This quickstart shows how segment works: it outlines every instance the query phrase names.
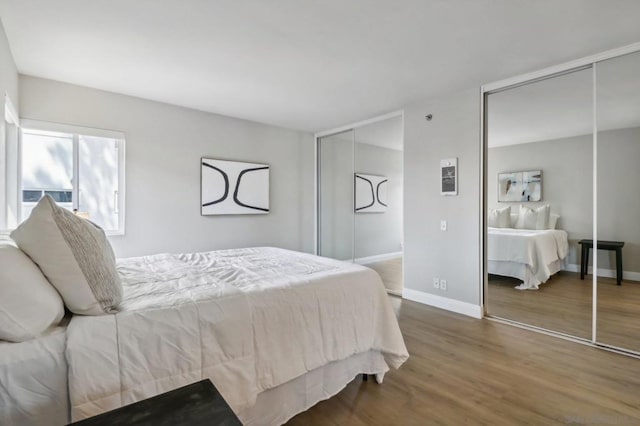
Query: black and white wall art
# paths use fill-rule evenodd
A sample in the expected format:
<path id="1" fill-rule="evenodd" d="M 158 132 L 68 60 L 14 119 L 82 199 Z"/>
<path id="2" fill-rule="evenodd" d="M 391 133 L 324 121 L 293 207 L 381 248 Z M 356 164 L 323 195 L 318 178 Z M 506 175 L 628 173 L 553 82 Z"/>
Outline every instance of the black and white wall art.
<path id="1" fill-rule="evenodd" d="M 269 177 L 270 173 L 269 166 L 265 164 L 259 164 L 202 158 L 201 163 L 201 215 L 269 214 Z"/>
<path id="2" fill-rule="evenodd" d="M 355 213 L 384 213 L 387 208 L 387 189 L 388 181 L 387 177 L 383 176 L 372 175 L 359 173 L 355 173 L 354 178 Z"/>
<path id="3" fill-rule="evenodd" d="M 447 196 L 454 195 L 454 196 L 458 194 L 457 181 L 458 183 L 457 174 L 457 158 L 442 159 L 440 163 L 441 175 L 441 195 L 445 195 Z"/>

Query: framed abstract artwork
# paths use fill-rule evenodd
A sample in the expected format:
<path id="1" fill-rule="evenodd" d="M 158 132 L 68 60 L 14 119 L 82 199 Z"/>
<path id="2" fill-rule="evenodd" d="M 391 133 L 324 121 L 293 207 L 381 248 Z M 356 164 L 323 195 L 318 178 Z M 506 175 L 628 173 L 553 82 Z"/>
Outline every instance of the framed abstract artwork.
<path id="1" fill-rule="evenodd" d="M 458 194 L 458 189 L 457 185 L 458 181 L 457 176 L 457 168 L 458 162 L 457 158 L 452 158 L 448 159 L 440 160 L 441 179 L 441 195 L 449 196 Z"/>
<path id="2" fill-rule="evenodd" d="M 269 214 L 269 184 L 270 170 L 269 165 L 205 158 L 201 158 L 201 215 L 228 215 L 251 214 Z"/>
<path id="3" fill-rule="evenodd" d="M 508 172 L 498 174 L 498 202 L 536 202 L 542 200 L 542 170 L 530 171 Z"/>
<path id="4" fill-rule="evenodd" d="M 354 173 L 354 211 L 357 213 L 384 213 L 387 208 L 387 189 L 388 181 L 387 177 L 360 173 Z"/>

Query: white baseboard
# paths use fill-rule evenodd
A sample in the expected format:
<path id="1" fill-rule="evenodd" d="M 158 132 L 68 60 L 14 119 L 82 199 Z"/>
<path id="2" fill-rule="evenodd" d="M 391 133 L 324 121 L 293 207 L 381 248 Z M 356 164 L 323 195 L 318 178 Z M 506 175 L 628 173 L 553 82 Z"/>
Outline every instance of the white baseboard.
<path id="1" fill-rule="evenodd" d="M 388 253 L 377 255 L 359 258 L 354 259 L 354 262 L 358 264 L 365 265 L 371 263 L 387 260 L 394 259 L 402 256 L 404 252 L 391 252 L 393 253 Z"/>
<path id="2" fill-rule="evenodd" d="M 452 299 L 420 291 L 404 288 L 402 293 L 402 297 L 409 300 L 461 314 L 476 318 L 482 318 L 483 314 L 481 306 Z"/>
<path id="3" fill-rule="evenodd" d="M 612 278 L 616 278 L 616 271 L 611 269 L 598 268 L 597 273 L 598 277 Z M 623 278 L 626 280 L 636 281 L 640 281 L 640 273 L 632 271 L 623 271 Z M 576 264 L 567 264 L 562 270 L 566 271 L 580 273 L 580 265 Z M 588 274 L 593 274 L 593 268 L 589 266 Z"/>

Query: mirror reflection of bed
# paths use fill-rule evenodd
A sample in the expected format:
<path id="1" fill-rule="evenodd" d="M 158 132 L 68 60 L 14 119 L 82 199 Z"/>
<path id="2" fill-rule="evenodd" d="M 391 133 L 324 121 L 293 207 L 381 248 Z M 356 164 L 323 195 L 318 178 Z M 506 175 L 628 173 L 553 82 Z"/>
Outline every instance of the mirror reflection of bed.
<path id="1" fill-rule="evenodd" d="M 551 206 L 546 204 L 536 208 L 515 204 L 515 215 L 511 206 L 488 210 L 487 266 L 489 275 L 489 300 L 490 310 L 493 315 L 510 319 L 535 326 L 587 338 L 591 335 L 591 284 L 580 279 L 579 273 L 567 271 L 566 262 L 569 255 L 569 233 L 560 228 L 561 216 L 551 212 Z"/>
<path id="2" fill-rule="evenodd" d="M 486 97 L 487 149 L 485 174 L 486 184 L 486 252 L 488 279 L 485 294 L 486 312 L 492 316 L 576 337 L 624 351 L 640 353 L 640 194 L 638 187 L 640 172 L 640 53 L 635 53 L 599 62 L 595 70 L 589 67 L 527 83 L 491 93 Z M 614 242 L 608 249 L 588 250 L 589 258 L 585 275 L 581 280 L 582 240 L 593 240 L 596 231 L 596 240 Z M 610 249 L 616 245 L 624 244 L 619 253 L 622 265 L 617 265 L 617 253 Z M 594 269 L 597 275 L 594 301 Z M 598 264 L 594 268 L 595 252 Z"/>

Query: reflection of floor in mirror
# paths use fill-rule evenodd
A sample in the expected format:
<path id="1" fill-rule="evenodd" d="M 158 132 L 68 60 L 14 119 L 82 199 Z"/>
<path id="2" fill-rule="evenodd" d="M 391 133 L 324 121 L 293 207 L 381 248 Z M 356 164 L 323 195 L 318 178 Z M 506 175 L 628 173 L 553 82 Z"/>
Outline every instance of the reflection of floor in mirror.
<path id="1" fill-rule="evenodd" d="M 591 275 L 581 281 L 578 273 L 560 271 L 536 291 L 513 289 L 520 281 L 507 277 L 491 276 L 489 282 L 489 293 L 487 298 L 488 312 L 493 315 L 564 333 L 589 339 L 591 338 L 592 292 Z M 640 351 L 640 282 L 624 281 L 621 286 L 617 286 L 615 279 L 600 278 L 598 288 L 598 340 L 603 343 Z"/>
<path id="2" fill-rule="evenodd" d="M 402 264 L 402 257 L 371 263 L 364 265 L 378 272 L 385 286 L 390 293 L 398 295 L 402 294 L 403 285 Z"/>

